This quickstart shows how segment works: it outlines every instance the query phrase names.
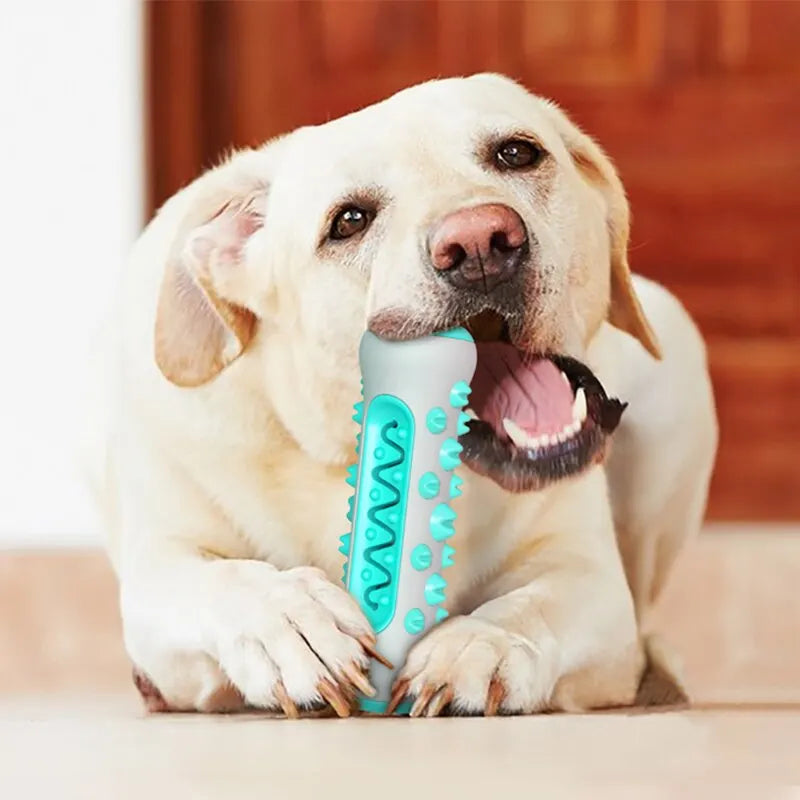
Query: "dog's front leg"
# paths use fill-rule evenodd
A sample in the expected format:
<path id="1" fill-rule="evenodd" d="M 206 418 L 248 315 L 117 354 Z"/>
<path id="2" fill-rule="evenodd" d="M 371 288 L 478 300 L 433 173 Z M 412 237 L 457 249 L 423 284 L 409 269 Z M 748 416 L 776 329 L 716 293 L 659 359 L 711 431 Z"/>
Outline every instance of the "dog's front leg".
<path id="1" fill-rule="evenodd" d="M 468 614 L 450 618 L 413 647 L 395 685 L 394 702 L 408 696 L 414 699 L 412 714 L 434 716 L 445 710 L 464 714 L 529 713 L 551 709 L 576 711 L 589 708 L 630 704 L 634 699 L 643 664 L 632 601 L 616 549 L 610 516 L 592 522 L 593 530 L 536 537 L 520 547 L 500 574 L 480 592 L 485 601 Z"/>
<path id="2" fill-rule="evenodd" d="M 301 710 L 330 705 L 341 717 L 349 714 L 357 692 L 372 692 L 366 676 L 370 656 L 377 657 L 373 632 L 355 602 L 342 588 L 334 585 L 321 570 L 305 566 L 281 571 L 263 561 L 238 559 L 204 559 L 198 554 L 185 553 L 167 560 L 138 560 L 121 574 L 121 606 L 126 646 L 135 666 L 134 679 L 150 710 L 232 711 L 245 706 L 274 710 L 295 717 Z"/>

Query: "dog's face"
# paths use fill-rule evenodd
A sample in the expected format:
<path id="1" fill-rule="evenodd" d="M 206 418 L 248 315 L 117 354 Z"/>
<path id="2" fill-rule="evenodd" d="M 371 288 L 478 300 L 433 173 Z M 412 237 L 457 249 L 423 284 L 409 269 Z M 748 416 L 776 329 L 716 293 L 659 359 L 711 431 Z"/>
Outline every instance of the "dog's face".
<path id="1" fill-rule="evenodd" d="M 156 329 L 156 357 L 164 375 L 179 385 L 202 385 L 236 360 L 235 370 L 263 374 L 265 391 L 279 417 L 303 447 L 318 457 L 335 459 L 349 451 L 353 440 L 346 409 L 357 393 L 357 345 L 365 326 L 388 338 L 409 338 L 465 324 L 477 339 L 479 355 L 471 405 L 476 419 L 464 439 L 466 463 L 509 489 L 531 489 L 581 469 L 597 457 L 621 410 L 580 362 L 590 338 L 606 318 L 635 335 L 655 354 L 657 347 L 633 293 L 626 258 L 628 210 L 620 182 L 605 155 L 556 108 L 503 77 L 482 75 L 422 84 L 364 110 L 318 127 L 300 129 L 258 151 L 244 154 L 198 182 L 197 201 L 177 237 L 162 289 Z"/>

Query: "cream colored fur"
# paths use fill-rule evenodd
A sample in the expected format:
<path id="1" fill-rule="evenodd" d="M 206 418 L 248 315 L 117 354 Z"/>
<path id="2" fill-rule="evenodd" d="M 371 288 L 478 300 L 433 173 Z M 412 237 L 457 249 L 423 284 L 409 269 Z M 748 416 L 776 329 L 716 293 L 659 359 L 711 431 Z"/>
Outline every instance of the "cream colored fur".
<path id="1" fill-rule="evenodd" d="M 658 285 L 636 278 L 637 303 L 627 268 L 627 204 L 615 172 L 602 152 L 556 108 L 502 77 L 484 75 L 422 84 L 365 110 L 319 127 L 301 129 L 260 149 L 238 153 L 172 197 L 144 232 L 124 273 L 119 306 L 108 338 L 111 358 L 93 476 L 107 524 L 109 551 L 120 581 L 125 642 L 132 660 L 173 708 L 215 710 L 245 705 L 277 709 L 283 689 L 297 705 L 321 701 L 320 680 L 340 680 L 343 664 L 367 664 L 358 640 L 370 626 L 340 585 L 341 557 L 337 551 L 349 491 L 343 480 L 356 432 L 349 411 L 358 394 L 357 343 L 371 313 L 395 307 L 429 320 L 441 312 L 433 273 L 420 254 L 420 238 L 434 220 L 466 204 L 501 202 L 514 206 L 538 240 L 532 263 L 547 290 L 529 301 L 529 344 L 587 360 L 611 394 L 630 402 L 607 463 L 541 492 L 513 495 L 465 470 L 465 494 L 460 502 L 456 565 L 448 574 L 451 617 L 413 648 L 403 672 L 414 695 L 427 686 L 451 686 L 458 711 L 481 712 L 493 677 L 506 686 L 501 709 L 521 714 L 549 708 L 573 710 L 632 702 L 645 664 L 640 630 L 682 543 L 699 529 L 716 445 L 715 417 L 702 340 L 679 302 Z M 480 154 L 484 141 L 522 131 L 534 136 L 551 155 L 543 175 L 509 176 L 488 169 Z M 354 190 L 369 193 L 381 208 L 371 229 L 359 241 L 325 242 L 331 209 Z"/>

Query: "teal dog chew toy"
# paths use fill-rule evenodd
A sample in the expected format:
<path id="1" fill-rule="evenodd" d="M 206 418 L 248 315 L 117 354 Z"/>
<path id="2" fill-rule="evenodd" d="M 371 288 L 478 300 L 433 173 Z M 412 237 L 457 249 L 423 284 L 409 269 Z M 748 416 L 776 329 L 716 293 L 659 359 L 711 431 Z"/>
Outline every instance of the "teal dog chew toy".
<path id="1" fill-rule="evenodd" d="M 462 410 L 467 403 L 477 358 L 474 340 L 463 327 L 408 341 L 387 341 L 367 331 L 361 341 L 359 355 L 362 374 L 362 401 L 356 404 L 354 419 L 361 424 L 356 450 L 359 462 L 349 468 L 347 481 L 355 490 L 347 516 L 353 527 L 342 537 L 340 550 L 346 557 L 343 581 L 370 622 L 378 639 L 378 648 L 399 670 L 411 645 L 448 614 L 443 605 L 447 582 L 442 573 L 452 564 L 454 552 L 452 540 L 456 515 L 449 505 L 450 500 L 460 495 L 461 479 L 453 472 L 460 463 L 458 436 L 467 432 L 468 417 Z M 379 714 L 387 709 L 395 672 L 378 663 L 372 663 L 370 679 L 378 694 L 373 698 L 360 698 L 361 709 Z M 398 714 L 407 712 L 407 706 L 398 708 Z"/>

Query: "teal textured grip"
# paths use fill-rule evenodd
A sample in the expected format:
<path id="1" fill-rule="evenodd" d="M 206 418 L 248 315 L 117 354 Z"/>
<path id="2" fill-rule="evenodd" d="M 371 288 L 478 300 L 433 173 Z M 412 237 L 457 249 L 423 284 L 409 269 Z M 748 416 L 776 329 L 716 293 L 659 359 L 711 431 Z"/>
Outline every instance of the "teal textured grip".
<path id="1" fill-rule="evenodd" d="M 474 340 L 465 329 L 461 328 L 410 341 L 390 342 L 367 331 L 361 341 L 362 400 L 355 404 L 354 420 L 362 426 L 355 443 L 359 463 L 348 468 L 346 482 L 356 490 L 348 502 L 347 518 L 352 529 L 341 537 L 340 552 L 346 557 L 342 581 L 357 601 L 375 631 L 380 651 L 399 669 L 414 642 L 447 616 L 445 570 L 453 564 L 456 513 L 449 503 L 461 494 L 461 479 L 453 472 L 460 464 L 458 436 L 466 432 L 468 418 L 462 411 L 468 400 L 476 359 Z M 362 710 L 379 713 L 386 708 L 395 672 L 375 662 L 369 676 L 378 693 L 375 698 L 361 700 Z M 408 712 L 407 704 L 398 713 Z"/>
<path id="2" fill-rule="evenodd" d="M 367 495 L 359 505 L 354 527 L 361 534 L 355 537 L 356 548 L 351 548 L 349 563 L 350 577 L 346 587 L 356 598 L 377 634 L 389 624 L 395 612 L 410 470 L 410 457 L 414 434 L 414 418 L 409 408 L 400 400 L 390 395 L 381 395 L 373 400 L 363 427 L 362 440 L 363 456 L 360 467 L 367 477 L 361 479 L 361 485 L 369 487 Z"/>

